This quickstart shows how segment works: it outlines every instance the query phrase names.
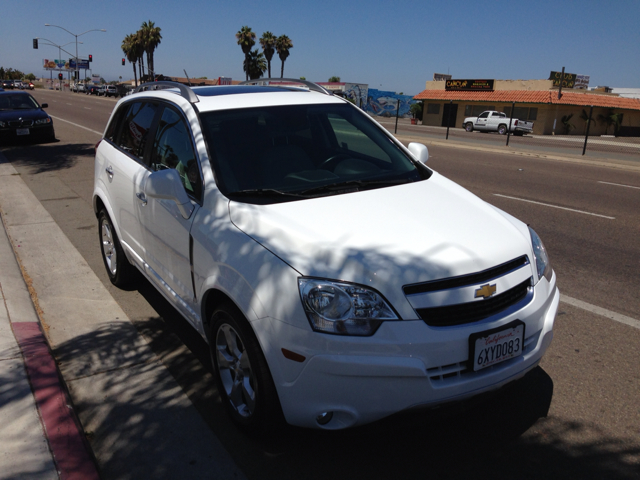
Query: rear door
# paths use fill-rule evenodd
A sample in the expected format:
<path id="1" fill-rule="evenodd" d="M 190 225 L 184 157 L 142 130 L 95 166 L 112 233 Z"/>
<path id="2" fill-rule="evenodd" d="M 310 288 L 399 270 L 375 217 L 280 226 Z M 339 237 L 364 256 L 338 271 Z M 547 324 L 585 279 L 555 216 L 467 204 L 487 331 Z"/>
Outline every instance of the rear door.
<path id="1" fill-rule="evenodd" d="M 145 254 L 141 230 L 138 219 L 142 201 L 137 195 L 140 191 L 140 187 L 150 172 L 144 161 L 145 155 L 152 142 L 149 136 L 155 121 L 158 105 L 148 101 L 137 101 L 122 105 L 114 116 L 105 136 L 109 146 L 104 147 L 103 158 L 97 160 L 103 165 L 99 173 L 105 185 L 109 202 L 119 228 L 121 242 L 138 256 L 144 258 Z"/>

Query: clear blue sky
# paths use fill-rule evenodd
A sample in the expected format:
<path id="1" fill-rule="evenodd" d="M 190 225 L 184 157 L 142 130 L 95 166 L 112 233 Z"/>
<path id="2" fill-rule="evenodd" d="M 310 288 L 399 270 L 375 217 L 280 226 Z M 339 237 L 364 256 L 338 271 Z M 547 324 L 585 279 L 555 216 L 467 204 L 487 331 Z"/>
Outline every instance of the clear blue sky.
<path id="1" fill-rule="evenodd" d="M 93 56 L 93 71 L 108 80 L 133 78 L 132 65 L 121 66 L 121 43 L 125 36 L 138 30 L 144 21 L 152 20 L 160 28 L 163 39 L 155 54 L 156 72 L 181 77 L 185 68 L 190 77 L 230 77 L 243 80 L 241 48 L 236 44 L 235 33 L 246 24 L 260 37 L 267 29 L 276 35 L 287 34 L 295 45 L 285 64 L 285 77 L 303 77 L 313 81 L 327 81 L 330 76 L 340 76 L 342 81 L 366 83 L 371 87 L 417 95 L 434 73 L 451 73 L 453 78 L 500 79 L 542 79 L 565 66 L 567 72 L 591 76 L 590 86 L 601 85 L 617 87 L 640 88 L 640 0 L 582 1 L 511 0 L 475 1 L 416 0 L 376 1 L 325 0 L 318 2 L 280 0 L 258 1 L 175 0 L 81 1 L 3 0 L 0 6 L 0 65 L 43 76 L 42 58 L 58 58 L 58 48 L 41 45 L 38 50 L 32 49 L 32 38 L 43 37 L 61 45 L 75 40 L 73 36 L 58 28 L 44 27 L 45 23 L 59 25 L 77 34 L 90 29 L 106 29 L 107 33 L 91 32 L 80 37 L 79 57 Z M 279 76 L 280 62 L 276 54 L 272 67 L 272 76 Z M 64 47 L 73 53 L 75 44 Z"/>

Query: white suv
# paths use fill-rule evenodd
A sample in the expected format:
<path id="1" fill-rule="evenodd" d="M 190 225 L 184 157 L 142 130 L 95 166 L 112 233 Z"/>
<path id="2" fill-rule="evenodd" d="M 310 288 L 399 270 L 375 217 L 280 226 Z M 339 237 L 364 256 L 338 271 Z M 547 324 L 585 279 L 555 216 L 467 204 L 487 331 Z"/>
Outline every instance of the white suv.
<path id="1" fill-rule="evenodd" d="M 428 155 L 426 146 L 412 142 L 407 149 L 360 109 L 316 85 L 295 80 L 298 84 L 191 87 L 159 81 L 118 102 L 96 151 L 94 204 L 105 266 L 113 284 L 122 287 L 134 281 L 137 268 L 209 343 L 218 389 L 235 423 L 247 427 L 261 427 L 283 418 L 296 426 L 338 429 L 365 424 L 404 410 L 458 401 L 503 386 L 536 367 L 551 342 L 560 294 L 543 244 L 532 229 L 425 166 Z"/>

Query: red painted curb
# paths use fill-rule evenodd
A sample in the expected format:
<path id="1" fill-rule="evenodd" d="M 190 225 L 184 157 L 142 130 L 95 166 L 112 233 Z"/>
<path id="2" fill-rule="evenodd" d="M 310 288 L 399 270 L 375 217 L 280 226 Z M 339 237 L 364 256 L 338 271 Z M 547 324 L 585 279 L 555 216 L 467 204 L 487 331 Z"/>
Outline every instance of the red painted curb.
<path id="1" fill-rule="evenodd" d="M 19 322 L 12 324 L 14 334 L 23 354 L 25 365 L 36 402 L 59 475 L 61 480 L 99 480 L 98 472 L 92 456 L 69 400 L 47 341 L 36 322 Z"/>

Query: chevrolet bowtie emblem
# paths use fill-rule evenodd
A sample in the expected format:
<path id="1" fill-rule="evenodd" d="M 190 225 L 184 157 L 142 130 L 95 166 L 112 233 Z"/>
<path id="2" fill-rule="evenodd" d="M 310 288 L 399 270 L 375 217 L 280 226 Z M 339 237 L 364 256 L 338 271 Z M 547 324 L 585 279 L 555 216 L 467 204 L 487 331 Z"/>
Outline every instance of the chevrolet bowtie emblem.
<path id="1" fill-rule="evenodd" d="M 483 297 L 485 299 L 490 297 L 494 294 L 495 294 L 497 289 L 497 285 L 495 284 L 493 285 L 488 284 L 484 285 L 475 291 L 475 298 Z"/>

